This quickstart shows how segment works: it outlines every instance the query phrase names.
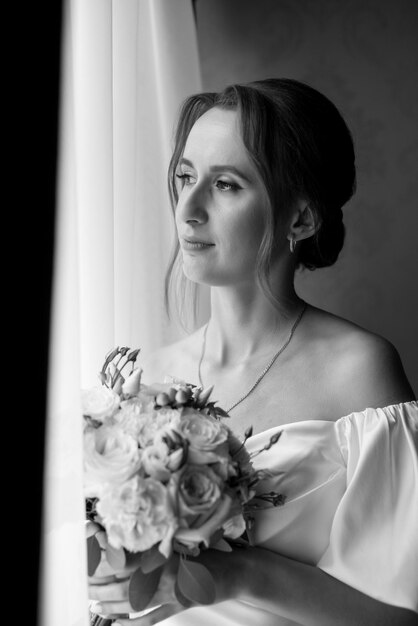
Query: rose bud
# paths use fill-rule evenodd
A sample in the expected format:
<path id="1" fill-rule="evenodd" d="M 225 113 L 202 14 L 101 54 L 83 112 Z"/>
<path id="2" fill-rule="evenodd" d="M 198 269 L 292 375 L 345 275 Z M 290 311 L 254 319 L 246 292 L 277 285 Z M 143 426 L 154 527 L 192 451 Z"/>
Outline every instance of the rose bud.
<path id="1" fill-rule="evenodd" d="M 185 404 L 188 400 L 189 399 L 189 395 L 185 390 L 181 389 L 179 390 L 178 390 L 175 397 L 175 401 L 179 404 Z"/>
<path id="2" fill-rule="evenodd" d="M 135 362 L 140 351 L 140 349 L 136 349 L 132 351 L 128 354 L 126 361 L 127 362 L 131 362 L 129 361 Z"/>
<path id="3" fill-rule="evenodd" d="M 142 372 L 143 370 L 140 368 L 135 368 L 125 381 L 122 386 L 122 390 L 124 394 L 134 396 L 139 392 Z"/>
<path id="4" fill-rule="evenodd" d="M 213 390 L 214 386 L 212 385 L 206 389 L 202 390 L 199 397 L 199 401 L 198 402 L 200 406 L 204 406 L 208 400 Z"/>
<path id="5" fill-rule="evenodd" d="M 108 366 L 118 354 L 119 352 L 119 348 L 117 347 L 110 351 L 106 357 L 105 362 L 103 366 L 102 371 L 105 371 Z"/>
<path id="6" fill-rule="evenodd" d="M 120 395 L 122 391 L 122 386 L 124 382 L 125 379 L 120 375 L 119 375 L 114 383 L 112 388 L 114 392 Z"/>
<path id="7" fill-rule="evenodd" d="M 168 397 L 169 395 L 170 402 L 174 402 L 176 397 L 177 389 L 176 389 L 173 387 L 171 387 L 168 392 Z"/>
<path id="8" fill-rule="evenodd" d="M 161 392 L 163 393 L 159 393 L 156 397 L 156 403 L 160 406 L 165 406 L 169 404 L 170 403 L 170 399 L 167 393 Z"/>

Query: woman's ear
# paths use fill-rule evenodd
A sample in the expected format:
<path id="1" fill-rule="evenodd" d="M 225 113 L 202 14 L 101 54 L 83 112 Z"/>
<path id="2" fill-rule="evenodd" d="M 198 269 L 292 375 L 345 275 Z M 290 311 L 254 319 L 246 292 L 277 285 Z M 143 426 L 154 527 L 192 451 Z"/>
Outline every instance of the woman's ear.
<path id="1" fill-rule="evenodd" d="M 306 201 L 300 201 L 293 211 L 289 225 L 287 238 L 296 242 L 313 236 L 319 228 L 320 224 L 317 219 L 315 214 Z"/>

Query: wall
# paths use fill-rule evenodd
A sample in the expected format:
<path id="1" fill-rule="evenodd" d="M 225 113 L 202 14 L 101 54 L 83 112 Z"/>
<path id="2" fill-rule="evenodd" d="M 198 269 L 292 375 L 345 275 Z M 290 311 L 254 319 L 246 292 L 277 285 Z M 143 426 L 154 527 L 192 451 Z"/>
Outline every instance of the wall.
<path id="1" fill-rule="evenodd" d="M 417 252 L 418 214 L 418 82 L 417 77 L 418 41 L 418 3 L 414 0 L 353 0 L 340 3 L 334 0 L 196 0 L 196 11 L 203 84 L 204 90 L 220 90 L 227 84 L 269 77 L 290 77 L 307 82 L 326 94 L 340 109 L 352 130 L 356 146 L 358 174 L 358 192 L 345 208 L 346 244 L 335 266 L 311 272 L 306 271 L 297 277 L 297 287 L 300 295 L 316 306 L 327 309 L 387 338 L 396 345 L 413 388 L 418 394 L 418 256 Z"/>

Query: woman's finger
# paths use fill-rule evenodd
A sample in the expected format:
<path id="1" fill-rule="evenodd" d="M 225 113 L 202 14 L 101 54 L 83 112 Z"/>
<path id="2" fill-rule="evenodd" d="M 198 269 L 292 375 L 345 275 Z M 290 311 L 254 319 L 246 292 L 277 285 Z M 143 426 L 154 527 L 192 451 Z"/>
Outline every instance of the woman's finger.
<path id="1" fill-rule="evenodd" d="M 89 520 L 87 520 L 85 525 L 86 535 L 87 539 L 91 536 L 96 535 L 98 531 L 99 531 L 103 528 L 96 523 Z"/>
<path id="2" fill-rule="evenodd" d="M 114 575 L 110 575 L 108 576 L 94 576 L 88 577 L 88 581 L 89 585 L 105 585 L 110 583 L 115 582 L 119 579 Z"/>
<path id="3" fill-rule="evenodd" d="M 94 535 L 102 549 L 106 549 L 108 543 L 107 541 L 107 537 L 106 532 L 102 529 L 101 528 L 95 532 Z"/>
<path id="4" fill-rule="evenodd" d="M 104 617 L 110 618 L 111 616 L 116 618 L 119 615 L 127 615 L 130 613 L 134 613 L 134 610 L 127 599 L 126 601 L 103 602 L 99 602 L 95 603 L 90 606 L 90 612 L 98 614 Z"/>
<path id="5" fill-rule="evenodd" d="M 114 582 L 104 585 L 99 584 L 95 585 L 90 584 L 88 592 L 89 599 L 104 602 L 119 601 L 128 599 L 129 579 L 118 582 Z"/>
<path id="6" fill-rule="evenodd" d="M 114 622 L 112 626 L 152 626 L 159 623 L 160 621 L 178 613 L 185 609 L 184 607 L 178 603 L 169 603 L 171 604 L 166 604 L 143 616 L 138 618 L 129 619 L 121 618 L 117 618 L 116 622 Z"/>

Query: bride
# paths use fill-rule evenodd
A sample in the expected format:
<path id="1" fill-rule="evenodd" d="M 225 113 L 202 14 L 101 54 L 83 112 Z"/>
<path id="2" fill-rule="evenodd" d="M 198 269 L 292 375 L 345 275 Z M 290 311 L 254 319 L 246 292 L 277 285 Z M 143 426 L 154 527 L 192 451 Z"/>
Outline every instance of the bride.
<path id="1" fill-rule="evenodd" d="M 227 425 L 241 437 L 250 425 L 254 432 L 246 444 L 249 449 L 260 449 L 277 429 L 284 430 L 280 442 L 259 460 L 273 472 L 270 487 L 286 495 L 285 506 L 258 511 L 253 523 L 253 547 L 226 554 L 209 549 L 199 556 L 217 580 L 217 602 L 212 606 L 185 608 L 174 602 L 168 571 L 154 600 L 163 606 L 136 620 L 118 618 L 116 624 L 147 625 L 161 622 L 167 626 L 300 625 L 415 625 L 418 608 L 418 547 L 416 533 L 418 526 L 418 406 L 395 348 L 388 341 L 348 321 L 303 302 L 294 289 L 294 272 L 299 266 L 313 269 L 334 264 L 345 240 L 341 207 L 351 198 L 355 187 L 354 151 L 350 133 L 338 110 L 326 97 L 305 84 L 290 79 L 270 79 L 227 88 L 221 93 L 205 93 L 187 98 L 180 115 L 169 177 L 179 243 L 168 276 L 172 285 L 180 267 L 176 292 L 181 304 L 187 300 L 183 286 L 198 283 L 211 287 L 211 315 L 207 324 L 176 344 L 163 348 L 142 363 L 146 384 L 163 380 L 168 374 L 198 385 L 214 385 L 213 398 L 231 414 Z M 125 582 L 98 585 L 96 580 L 89 585 L 89 597 L 100 602 L 96 610 L 102 615 L 130 613 Z"/>

